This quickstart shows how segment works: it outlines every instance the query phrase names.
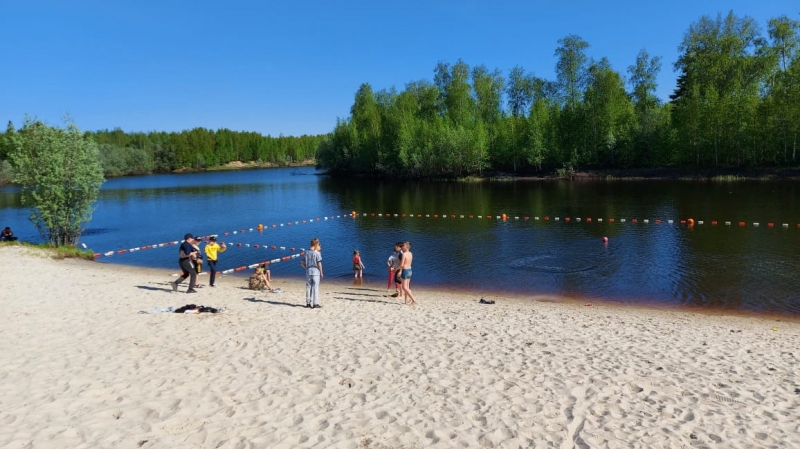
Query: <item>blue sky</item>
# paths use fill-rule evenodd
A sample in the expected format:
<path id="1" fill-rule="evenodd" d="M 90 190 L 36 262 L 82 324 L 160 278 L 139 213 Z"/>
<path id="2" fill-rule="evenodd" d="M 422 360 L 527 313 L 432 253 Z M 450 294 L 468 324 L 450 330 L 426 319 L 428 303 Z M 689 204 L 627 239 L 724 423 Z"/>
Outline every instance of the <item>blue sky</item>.
<path id="1" fill-rule="evenodd" d="M 795 0 L 770 0 L 576 1 L 435 1 L 227 1 L 113 0 L 37 1 L 3 1 L 0 25 L 0 120 L 20 125 L 26 113 L 59 127 L 67 112 L 82 130 L 121 128 L 125 131 L 177 131 L 199 127 L 254 131 L 275 136 L 327 133 L 333 129 L 337 117 L 347 117 L 359 84 L 369 82 L 375 90 L 394 87 L 401 91 L 409 81 L 432 80 L 436 62 L 454 63 L 461 57 L 468 65 L 500 69 L 505 76 L 516 64 L 539 77 L 554 79 L 556 40 L 570 34 L 578 34 L 591 45 L 586 54 L 596 59 L 607 56 L 614 69 L 625 75 L 641 48 L 663 59 L 657 94 L 664 100 L 674 89 L 675 77 L 672 66 L 678 56 L 678 46 L 689 25 L 704 15 L 733 12 L 755 18 L 766 35 L 767 20 L 783 14 L 800 21 L 800 4 Z"/>

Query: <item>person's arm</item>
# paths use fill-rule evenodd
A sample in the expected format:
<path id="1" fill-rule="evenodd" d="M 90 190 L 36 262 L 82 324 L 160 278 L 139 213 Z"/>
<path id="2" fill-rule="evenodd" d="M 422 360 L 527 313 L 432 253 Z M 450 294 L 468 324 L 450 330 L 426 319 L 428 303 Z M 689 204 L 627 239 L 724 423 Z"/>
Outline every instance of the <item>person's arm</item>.
<path id="1" fill-rule="evenodd" d="M 320 278 L 321 278 L 325 277 L 323 275 L 322 262 L 321 260 L 317 262 L 317 266 L 319 270 L 320 274 Z"/>

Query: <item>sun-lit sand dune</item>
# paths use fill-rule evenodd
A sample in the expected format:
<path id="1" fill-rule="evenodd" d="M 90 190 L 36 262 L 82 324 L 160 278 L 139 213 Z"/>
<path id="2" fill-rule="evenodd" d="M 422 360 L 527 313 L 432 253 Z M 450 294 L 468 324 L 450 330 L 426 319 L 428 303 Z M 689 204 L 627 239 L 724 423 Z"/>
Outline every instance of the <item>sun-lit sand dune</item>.
<path id="1" fill-rule="evenodd" d="M 409 307 L 386 295 L 385 286 L 333 284 L 322 279 L 322 309 L 305 309 L 303 283 L 275 279 L 283 293 L 250 292 L 243 278 L 226 277 L 193 295 L 171 292 L 169 272 L 73 260 L 56 261 L 27 248 L 0 246 L 0 314 L 0 448 L 531 448 L 800 448 L 800 324 L 784 320 L 695 314 L 686 312 L 578 304 L 537 297 L 521 299 L 494 297 L 495 305 L 478 304 L 479 297 L 415 289 L 420 306 Z M 227 308 L 222 314 L 139 314 L 160 307 L 178 307 L 188 303 Z"/>

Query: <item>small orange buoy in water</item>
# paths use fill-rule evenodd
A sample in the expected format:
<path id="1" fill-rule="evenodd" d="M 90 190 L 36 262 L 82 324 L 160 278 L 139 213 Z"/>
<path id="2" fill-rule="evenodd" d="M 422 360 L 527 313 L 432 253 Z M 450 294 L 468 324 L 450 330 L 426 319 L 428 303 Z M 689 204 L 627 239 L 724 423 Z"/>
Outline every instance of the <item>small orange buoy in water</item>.
<path id="1" fill-rule="evenodd" d="M 690 218 L 687 220 L 687 224 L 690 226 L 693 226 L 695 222 L 694 221 L 692 218 Z"/>
<path id="2" fill-rule="evenodd" d="M 606 237 L 604 236 L 602 240 L 604 244 L 605 243 L 608 243 L 608 237 Z"/>

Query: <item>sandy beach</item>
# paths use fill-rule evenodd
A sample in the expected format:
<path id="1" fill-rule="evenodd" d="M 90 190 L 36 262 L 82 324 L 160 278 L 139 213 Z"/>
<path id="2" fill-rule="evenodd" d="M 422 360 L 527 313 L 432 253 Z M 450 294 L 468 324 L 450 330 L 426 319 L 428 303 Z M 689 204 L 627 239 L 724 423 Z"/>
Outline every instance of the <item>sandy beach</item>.
<path id="1" fill-rule="evenodd" d="M 386 295 L 385 285 L 355 286 L 322 282 L 321 309 L 304 308 L 304 284 L 275 278 L 283 293 L 252 292 L 241 277 L 226 277 L 192 295 L 170 289 L 175 270 L 153 270 L 70 259 L 58 261 L 21 246 L 0 246 L 0 268 L 4 280 L 0 294 L 0 448 L 563 448 L 800 448 L 800 323 L 769 317 L 743 317 L 568 302 L 546 297 L 511 298 L 493 297 L 495 305 L 478 304 L 478 297 L 415 288 L 420 305 L 412 307 Z M 227 309 L 219 314 L 138 313 L 189 303 Z"/>

